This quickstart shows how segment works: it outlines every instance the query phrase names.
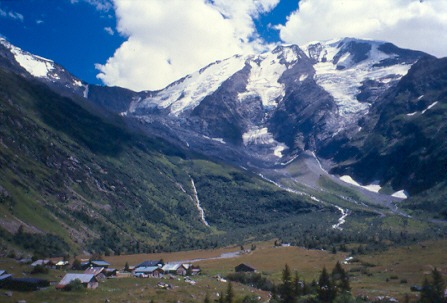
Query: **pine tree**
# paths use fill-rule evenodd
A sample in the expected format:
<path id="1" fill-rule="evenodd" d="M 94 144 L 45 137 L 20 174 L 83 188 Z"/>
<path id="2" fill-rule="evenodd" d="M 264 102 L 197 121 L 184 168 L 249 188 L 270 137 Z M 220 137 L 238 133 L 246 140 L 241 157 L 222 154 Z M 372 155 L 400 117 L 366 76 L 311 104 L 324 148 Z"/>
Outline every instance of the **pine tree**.
<path id="1" fill-rule="evenodd" d="M 298 272 L 295 272 L 295 275 L 293 281 L 294 294 L 296 298 L 301 296 L 303 291 L 302 283 L 299 279 L 299 277 Z"/>
<path id="2" fill-rule="evenodd" d="M 425 277 L 422 285 L 422 289 L 421 291 L 419 303 L 430 303 L 431 301 L 431 292 L 432 292 L 430 283 L 429 282 L 427 277 Z"/>
<path id="3" fill-rule="evenodd" d="M 322 273 L 320 274 L 318 288 L 318 297 L 321 301 L 326 302 L 331 302 L 334 300 L 335 296 L 335 290 L 333 286 L 333 284 L 327 271 L 325 267 L 324 266 Z"/>
<path id="4" fill-rule="evenodd" d="M 331 274 L 333 283 L 335 287 L 341 291 L 339 292 L 349 292 L 351 289 L 349 282 L 349 277 L 348 275 L 341 265 L 340 262 L 337 262 Z"/>
<path id="5" fill-rule="evenodd" d="M 440 272 L 435 268 L 432 272 L 431 277 L 431 281 L 426 277 L 424 278 L 423 285 L 421 293 L 419 302 L 424 303 L 445 303 L 446 301 L 444 297 L 444 292 L 446 285 L 445 281 Z"/>
<path id="6" fill-rule="evenodd" d="M 282 273 L 282 284 L 280 287 L 280 294 L 281 302 L 284 303 L 291 303 L 295 302 L 295 298 L 293 286 L 292 282 L 290 269 L 288 265 L 286 264 L 284 269 Z"/>
<path id="7" fill-rule="evenodd" d="M 432 302 L 435 303 L 440 303 L 445 302 L 444 297 L 444 293 L 446 286 L 445 280 L 442 276 L 441 272 L 439 272 L 436 267 L 432 272 Z"/>

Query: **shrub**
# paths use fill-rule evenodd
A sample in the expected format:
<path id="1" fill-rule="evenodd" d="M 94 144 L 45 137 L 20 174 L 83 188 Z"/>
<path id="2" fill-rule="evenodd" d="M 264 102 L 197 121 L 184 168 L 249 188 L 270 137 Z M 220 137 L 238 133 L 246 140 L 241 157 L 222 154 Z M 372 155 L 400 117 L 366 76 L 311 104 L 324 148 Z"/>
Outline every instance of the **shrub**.
<path id="1" fill-rule="evenodd" d="M 81 280 L 77 279 L 73 280 L 63 288 L 65 289 L 63 290 L 68 291 L 80 291 L 84 289 L 84 285 L 83 287 Z"/>
<path id="2" fill-rule="evenodd" d="M 47 274 L 49 273 L 49 269 L 46 267 L 42 265 L 39 264 L 35 266 L 31 272 L 31 274 Z"/>

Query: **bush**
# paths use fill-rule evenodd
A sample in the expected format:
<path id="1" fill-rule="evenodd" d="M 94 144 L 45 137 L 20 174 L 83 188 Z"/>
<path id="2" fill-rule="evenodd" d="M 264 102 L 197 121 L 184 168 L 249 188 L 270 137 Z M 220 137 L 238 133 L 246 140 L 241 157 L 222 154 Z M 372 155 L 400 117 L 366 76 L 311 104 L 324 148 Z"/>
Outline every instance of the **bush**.
<path id="1" fill-rule="evenodd" d="M 49 269 L 46 267 L 42 265 L 39 264 L 35 266 L 31 272 L 31 274 L 47 274 L 49 273 Z"/>
<path id="2" fill-rule="evenodd" d="M 68 291 L 80 291 L 84 289 L 84 287 L 79 279 L 74 279 L 76 280 L 73 280 L 63 288 L 65 289 L 63 290 Z"/>

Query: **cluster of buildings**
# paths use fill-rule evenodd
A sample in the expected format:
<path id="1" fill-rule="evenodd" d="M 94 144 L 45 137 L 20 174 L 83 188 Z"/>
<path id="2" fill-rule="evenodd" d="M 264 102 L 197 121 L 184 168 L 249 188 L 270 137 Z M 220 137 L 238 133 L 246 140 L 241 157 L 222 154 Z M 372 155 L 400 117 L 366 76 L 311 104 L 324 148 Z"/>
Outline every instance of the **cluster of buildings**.
<path id="1" fill-rule="evenodd" d="M 109 278 L 117 278 L 134 277 L 147 278 L 152 277 L 157 278 L 161 278 L 166 275 L 170 277 L 175 276 L 191 276 L 200 274 L 200 267 L 187 263 L 164 263 L 163 260 L 149 260 L 141 263 L 135 266 L 128 266 L 121 270 L 111 268 L 108 262 L 101 260 L 86 260 L 70 267 L 78 272 L 68 273 L 58 282 L 53 284 L 58 289 L 66 289 L 76 281 L 86 288 L 93 289 L 97 288 L 99 284 Z M 50 282 L 46 280 L 31 278 L 15 278 L 4 270 L 0 270 L 0 287 L 19 290 L 36 290 L 40 288 L 50 286 Z M 31 260 L 19 260 L 20 263 L 30 264 L 33 269 L 33 271 L 38 268 L 55 269 L 69 269 L 70 265 L 68 261 L 63 260 L 59 261 L 53 261 L 49 260 L 37 260 L 31 263 Z"/>

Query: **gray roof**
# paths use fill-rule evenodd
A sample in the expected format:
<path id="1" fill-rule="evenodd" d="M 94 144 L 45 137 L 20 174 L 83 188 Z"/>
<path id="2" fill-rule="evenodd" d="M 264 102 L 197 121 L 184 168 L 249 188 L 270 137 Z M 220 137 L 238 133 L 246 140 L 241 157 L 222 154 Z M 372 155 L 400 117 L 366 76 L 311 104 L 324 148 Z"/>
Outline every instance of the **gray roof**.
<path id="1" fill-rule="evenodd" d="M 11 274 L 4 274 L 0 276 L 0 281 L 6 280 L 13 277 L 12 276 Z"/>
<path id="2" fill-rule="evenodd" d="M 0 276 L 6 274 L 7 273 L 6 270 L 0 270 Z"/>
<path id="3" fill-rule="evenodd" d="M 149 260 L 145 261 L 137 265 L 136 264 L 136 268 L 143 267 L 149 267 L 156 266 L 160 264 L 161 265 L 163 263 L 162 260 Z"/>
<path id="4" fill-rule="evenodd" d="M 102 260 L 93 260 L 89 263 L 96 265 L 98 267 L 104 267 L 109 266 L 111 265 L 107 262 Z"/>
<path id="5" fill-rule="evenodd" d="M 46 265 L 50 263 L 50 260 L 37 260 L 30 265 L 32 266 L 34 266 L 32 267 L 39 265 Z"/>
<path id="6" fill-rule="evenodd" d="M 160 269 L 160 267 L 156 266 L 151 266 L 149 267 L 140 267 L 134 270 L 136 271 L 133 272 L 138 273 L 151 273 L 158 269 Z"/>
<path id="7" fill-rule="evenodd" d="M 104 267 L 89 267 L 91 268 L 87 268 L 84 272 L 84 274 L 92 274 L 96 276 L 97 275 L 101 273 L 104 269 Z"/>
<path id="8" fill-rule="evenodd" d="M 63 285 L 61 286 L 67 285 L 72 281 L 78 279 L 82 282 L 80 283 L 88 283 L 95 279 L 95 276 L 92 274 L 81 274 L 67 273 L 59 283 L 59 285 Z"/>

